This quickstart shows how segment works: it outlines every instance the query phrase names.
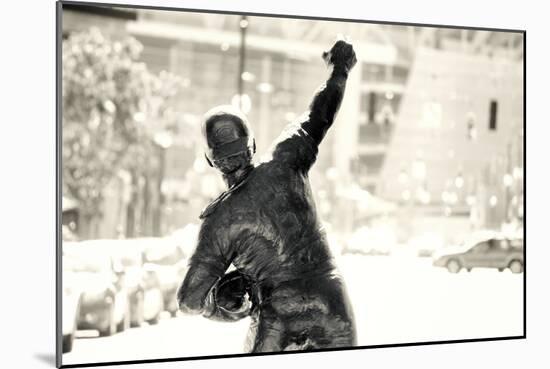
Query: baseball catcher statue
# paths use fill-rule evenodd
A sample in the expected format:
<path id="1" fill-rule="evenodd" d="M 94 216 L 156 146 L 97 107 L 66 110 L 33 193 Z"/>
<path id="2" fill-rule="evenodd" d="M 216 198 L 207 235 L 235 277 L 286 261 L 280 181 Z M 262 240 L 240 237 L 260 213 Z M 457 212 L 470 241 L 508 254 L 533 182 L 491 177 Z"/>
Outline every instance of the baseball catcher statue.
<path id="1" fill-rule="evenodd" d="M 179 308 L 185 313 L 200 314 L 212 320 L 235 321 L 250 315 L 252 323 L 247 339 L 247 352 L 261 352 L 343 347 L 356 345 L 356 334 L 353 313 L 342 278 L 338 273 L 316 210 L 308 179 L 308 172 L 316 160 L 318 147 L 334 120 L 343 98 L 347 77 L 356 62 L 355 53 L 351 44 L 339 39 L 323 57 L 329 68 L 329 77 L 315 95 L 308 112 L 297 121 L 289 125 L 275 142 L 267 158 L 255 166 L 252 160 L 256 150 L 255 143 L 246 118 L 242 113 L 227 106 L 216 107 L 207 113 L 202 128 L 207 147 L 206 158 L 209 164 L 220 171 L 228 188 L 201 213 L 202 223 L 196 248 L 190 260 L 188 272 L 177 293 Z M 235 267 L 234 271 L 226 273 L 231 264 Z"/>

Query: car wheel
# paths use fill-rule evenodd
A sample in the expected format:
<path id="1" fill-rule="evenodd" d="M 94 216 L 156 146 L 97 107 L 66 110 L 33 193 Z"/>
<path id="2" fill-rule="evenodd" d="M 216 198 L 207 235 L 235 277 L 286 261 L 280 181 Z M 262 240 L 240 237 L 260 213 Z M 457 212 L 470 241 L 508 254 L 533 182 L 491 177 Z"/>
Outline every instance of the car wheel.
<path id="1" fill-rule="evenodd" d="M 154 325 L 158 324 L 158 323 L 160 319 L 160 314 L 159 312 L 156 316 L 151 319 L 147 321 L 150 325 Z"/>
<path id="2" fill-rule="evenodd" d="M 513 274 L 514 273 L 519 273 L 523 272 L 523 264 L 521 261 L 517 260 L 512 260 L 509 265 L 509 267 Z"/>
<path id="3" fill-rule="evenodd" d="M 117 324 L 116 331 L 118 332 L 122 332 L 129 328 L 130 326 L 130 308 L 128 303 L 127 308 L 127 310 L 121 322 Z"/>
<path id="4" fill-rule="evenodd" d="M 78 318 L 80 315 L 81 304 L 81 300 L 82 296 L 80 295 L 78 299 L 77 308 L 76 306 L 75 315 L 73 329 L 72 333 L 68 335 L 64 335 L 62 338 L 62 353 L 67 353 L 72 351 L 73 345 L 74 340 L 76 335 L 76 331 L 78 323 Z"/>
<path id="5" fill-rule="evenodd" d="M 457 273 L 460 271 L 461 267 L 461 266 L 458 260 L 454 259 L 452 259 L 448 261 L 446 266 L 447 266 L 448 271 L 452 273 Z"/>
<path id="6" fill-rule="evenodd" d="M 132 318 L 130 323 L 131 327 L 139 327 L 143 324 L 144 318 L 144 297 L 142 293 L 139 293 L 139 295 L 137 299 L 137 302 L 135 312 L 135 316 L 133 317 Z"/>
<path id="7" fill-rule="evenodd" d="M 176 295 L 175 291 L 174 293 L 170 295 L 170 299 L 168 298 L 164 300 L 164 305 L 166 310 L 170 315 L 170 317 L 175 317 L 177 313 L 178 309 L 177 304 L 175 300 L 175 293 Z"/>
<path id="8" fill-rule="evenodd" d="M 75 333 L 74 332 L 68 335 L 64 335 L 62 339 L 62 353 L 67 353 L 71 351 L 72 351 L 73 344 L 74 340 Z"/>
<path id="9" fill-rule="evenodd" d="M 103 330 L 99 330 L 99 333 L 100 337 L 112 336 L 113 335 L 117 332 L 117 325 L 114 319 L 114 305 L 111 305 L 110 309 L 109 310 L 109 324 L 107 328 Z"/>

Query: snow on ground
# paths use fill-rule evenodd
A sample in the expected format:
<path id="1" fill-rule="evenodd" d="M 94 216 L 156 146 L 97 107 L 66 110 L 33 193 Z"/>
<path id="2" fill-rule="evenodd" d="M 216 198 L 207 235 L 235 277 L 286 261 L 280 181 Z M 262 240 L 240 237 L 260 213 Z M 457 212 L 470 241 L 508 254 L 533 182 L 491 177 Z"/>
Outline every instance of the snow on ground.
<path id="1" fill-rule="evenodd" d="M 508 270 L 501 273 L 491 269 L 474 269 L 470 273 L 463 271 L 457 274 L 451 274 L 445 269 L 432 267 L 430 258 L 368 257 L 343 256 L 337 262 L 346 281 L 349 294 L 353 304 L 357 322 L 359 345 L 368 345 L 507 336 L 523 335 L 523 274 L 513 274 Z"/>
<path id="2" fill-rule="evenodd" d="M 430 259 L 400 256 L 371 256 L 345 255 L 336 260 L 345 279 L 356 317 L 359 346 L 370 345 L 522 335 L 523 329 L 523 274 L 513 274 L 507 270 L 501 273 L 495 270 L 475 269 L 469 273 L 463 271 L 457 274 L 448 273 L 445 269 L 432 267 Z M 72 352 L 63 355 L 63 364 L 201 356 L 242 353 L 249 322 L 248 318 L 235 323 L 214 322 L 197 316 L 180 316 L 170 319 L 162 319 L 158 325 L 132 329 L 108 338 L 97 338 L 93 332 L 79 331 Z"/>

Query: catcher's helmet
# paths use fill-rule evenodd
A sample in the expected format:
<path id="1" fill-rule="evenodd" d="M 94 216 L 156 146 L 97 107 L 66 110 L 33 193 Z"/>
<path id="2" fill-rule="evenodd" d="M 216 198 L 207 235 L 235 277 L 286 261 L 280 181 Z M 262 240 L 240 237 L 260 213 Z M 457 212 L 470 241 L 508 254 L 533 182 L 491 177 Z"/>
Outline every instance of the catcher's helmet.
<path id="1" fill-rule="evenodd" d="M 213 108 L 205 114 L 202 129 L 202 133 L 205 139 L 206 146 L 205 149 L 206 156 L 210 163 L 245 152 L 250 150 L 251 156 L 255 151 L 254 137 L 245 115 L 237 109 L 229 105 L 224 105 Z"/>

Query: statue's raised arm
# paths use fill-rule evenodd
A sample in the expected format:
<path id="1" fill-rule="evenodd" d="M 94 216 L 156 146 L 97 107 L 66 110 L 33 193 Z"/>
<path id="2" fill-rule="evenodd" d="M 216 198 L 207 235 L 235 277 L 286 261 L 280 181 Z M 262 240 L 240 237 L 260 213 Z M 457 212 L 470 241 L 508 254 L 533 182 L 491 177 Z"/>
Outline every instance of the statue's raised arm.
<path id="1" fill-rule="evenodd" d="M 286 126 L 283 132 L 272 144 L 269 157 L 303 173 L 307 173 L 317 159 L 318 147 L 333 123 L 342 101 L 349 73 L 357 61 L 352 45 L 346 41 L 338 40 L 329 51 L 324 52 L 322 56 L 329 69 L 329 76 L 325 83 L 319 87 L 307 111 L 295 121 Z"/>
<path id="2" fill-rule="evenodd" d="M 357 62 L 356 56 L 352 45 L 344 40 L 338 40 L 329 51 L 323 53 L 323 58 L 330 70 L 329 78 L 317 91 L 310 106 L 309 116 L 307 120 L 301 124 L 304 129 L 318 146 L 333 123 L 342 101 L 344 94 L 347 78 L 350 71 Z"/>

